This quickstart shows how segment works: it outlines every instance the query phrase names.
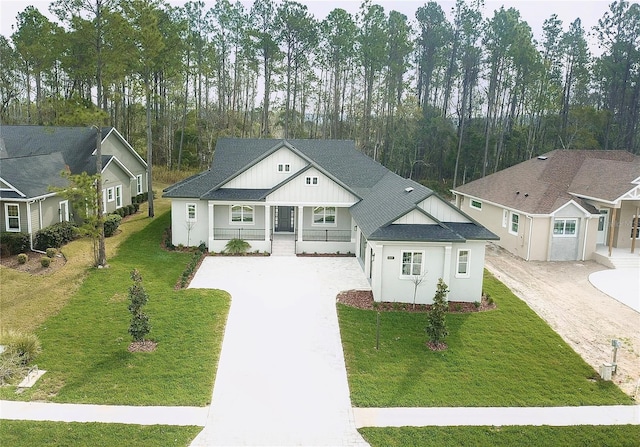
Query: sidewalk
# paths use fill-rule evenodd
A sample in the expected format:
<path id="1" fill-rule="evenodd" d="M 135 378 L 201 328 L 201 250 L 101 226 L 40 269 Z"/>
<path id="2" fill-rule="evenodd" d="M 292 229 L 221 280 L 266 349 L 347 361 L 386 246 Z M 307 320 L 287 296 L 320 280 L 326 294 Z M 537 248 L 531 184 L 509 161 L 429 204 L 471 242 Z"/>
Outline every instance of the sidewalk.
<path id="1" fill-rule="evenodd" d="M 511 407 L 437 408 L 353 408 L 357 428 L 368 427 L 436 426 L 486 426 L 529 425 L 569 426 L 574 425 L 640 425 L 640 406 L 619 406 L 550 407 Z"/>
<path id="2" fill-rule="evenodd" d="M 119 406 L 30 402 L 2 401 L 0 403 L 0 419 L 15 420 L 49 421 L 68 422 L 92 422 L 149 425 L 205 426 L 210 407 L 172 407 L 150 406 Z"/>

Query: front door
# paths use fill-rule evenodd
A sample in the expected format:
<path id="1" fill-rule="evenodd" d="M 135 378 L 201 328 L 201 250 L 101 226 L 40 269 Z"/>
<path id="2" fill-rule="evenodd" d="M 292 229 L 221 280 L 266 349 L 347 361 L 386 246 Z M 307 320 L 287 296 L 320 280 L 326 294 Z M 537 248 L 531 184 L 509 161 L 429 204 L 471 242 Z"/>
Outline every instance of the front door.
<path id="1" fill-rule="evenodd" d="M 294 207 L 288 206 L 278 206 L 275 210 L 275 232 L 294 232 Z"/>
<path id="2" fill-rule="evenodd" d="M 609 221 L 608 210 L 606 209 L 601 209 L 598 223 L 597 240 L 597 244 L 607 244 L 607 238 Z"/>

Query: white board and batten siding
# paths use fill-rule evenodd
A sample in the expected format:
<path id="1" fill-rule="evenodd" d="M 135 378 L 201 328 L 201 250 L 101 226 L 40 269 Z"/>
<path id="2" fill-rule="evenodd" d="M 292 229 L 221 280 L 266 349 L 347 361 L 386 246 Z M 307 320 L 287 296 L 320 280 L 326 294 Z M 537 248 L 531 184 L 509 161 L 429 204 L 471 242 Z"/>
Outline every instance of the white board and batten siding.
<path id="1" fill-rule="evenodd" d="M 416 210 L 413 210 L 393 222 L 393 224 L 437 224 L 437 222 L 430 218 L 426 215 Z"/>
<path id="2" fill-rule="evenodd" d="M 223 185 L 223 188 L 254 189 L 269 189 L 279 184 L 306 166 L 307 162 L 289 149 L 283 147 L 259 162 L 244 171 L 239 175 Z M 282 170 L 277 169 L 281 164 Z M 287 165 L 289 170 L 285 171 Z"/>
<path id="3" fill-rule="evenodd" d="M 432 195 L 420 203 L 419 202 L 418 206 L 437 219 L 442 222 L 457 222 L 468 223 L 470 221 L 456 209 L 445 202 L 437 196 Z"/>
<path id="4" fill-rule="evenodd" d="M 283 185 L 275 191 L 267 196 L 266 201 L 273 204 L 302 205 L 315 205 L 348 207 L 356 203 L 359 199 L 353 194 L 335 182 L 330 178 L 315 168 L 311 168 L 289 182 Z M 312 184 L 307 184 L 307 178 L 311 178 Z M 313 178 L 317 179 L 317 184 L 313 184 Z"/>

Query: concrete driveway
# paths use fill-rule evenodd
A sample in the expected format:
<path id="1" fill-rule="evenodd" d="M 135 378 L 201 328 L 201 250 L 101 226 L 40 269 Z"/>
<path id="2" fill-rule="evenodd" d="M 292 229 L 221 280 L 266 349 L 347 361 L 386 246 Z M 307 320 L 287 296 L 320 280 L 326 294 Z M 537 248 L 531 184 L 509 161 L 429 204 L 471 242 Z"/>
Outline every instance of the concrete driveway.
<path id="1" fill-rule="evenodd" d="M 204 429 L 193 442 L 193 446 L 282 446 L 297 445 L 314 446 L 367 445 L 355 429 L 334 299 L 339 291 L 351 289 L 368 289 L 369 285 L 355 258 L 272 257 L 207 257 L 191 283 L 190 288 L 214 288 L 226 290 L 232 295 L 232 301 L 221 353 L 208 421 Z"/>

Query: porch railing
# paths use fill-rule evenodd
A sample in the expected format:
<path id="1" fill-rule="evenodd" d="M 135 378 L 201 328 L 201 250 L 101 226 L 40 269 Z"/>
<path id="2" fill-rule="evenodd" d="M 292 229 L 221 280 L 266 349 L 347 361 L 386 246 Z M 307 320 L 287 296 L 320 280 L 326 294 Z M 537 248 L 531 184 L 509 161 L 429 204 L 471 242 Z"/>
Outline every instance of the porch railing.
<path id="1" fill-rule="evenodd" d="M 303 241 L 314 241 L 337 242 L 351 242 L 351 231 L 349 230 L 316 229 L 312 230 L 305 229 L 303 232 Z"/>
<path id="2" fill-rule="evenodd" d="M 255 241 L 258 240 L 265 241 L 265 229 L 247 228 L 214 228 L 214 240 L 228 240 L 236 238 L 248 241 L 251 240 Z"/>

